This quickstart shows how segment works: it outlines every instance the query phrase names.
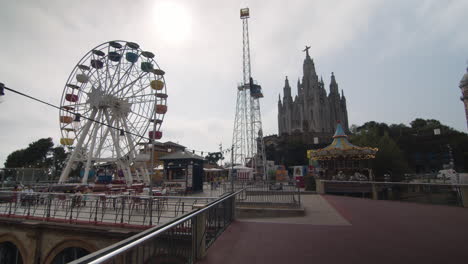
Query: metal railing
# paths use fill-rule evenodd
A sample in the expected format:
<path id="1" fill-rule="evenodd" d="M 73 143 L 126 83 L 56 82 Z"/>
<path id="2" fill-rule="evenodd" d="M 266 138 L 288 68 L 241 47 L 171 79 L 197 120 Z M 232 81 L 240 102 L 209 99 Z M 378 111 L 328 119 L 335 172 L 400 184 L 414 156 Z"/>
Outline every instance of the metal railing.
<path id="1" fill-rule="evenodd" d="M 13 187 L 21 183 L 27 185 L 31 184 L 35 184 L 39 182 L 43 182 L 52 181 L 53 176 L 56 172 L 51 171 L 51 169 L 43 168 L 0 168 L 0 187 Z"/>
<path id="2" fill-rule="evenodd" d="M 245 189 L 245 191 L 238 196 L 236 201 L 238 205 L 243 206 L 279 207 L 299 207 L 301 202 L 300 193 L 300 188 L 293 182 L 274 182 L 252 181 L 238 181 L 234 183 L 234 190 Z M 226 190 L 232 189 L 232 185 L 229 183 L 225 183 L 222 187 Z"/>
<path id="3" fill-rule="evenodd" d="M 235 199 L 243 190 L 236 191 L 238 192 L 228 194 L 212 202 L 205 205 L 194 205 L 197 210 L 170 222 L 162 226 L 150 228 L 136 235 L 103 249 L 71 262 L 72 264 L 97 263 L 118 263 L 122 264 L 131 263 L 192 263 L 203 256 L 207 250 L 234 219 Z"/>
<path id="4" fill-rule="evenodd" d="M 463 188 L 467 188 L 467 185 L 457 184 L 424 183 L 400 182 L 381 182 L 359 181 L 333 181 L 323 180 L 321 181 L 324 185 L 324 193 L 331 194 L 338 194 L 359 197 L 364 197 L 382 200 L 390 200 L 423 203 L 459 206 L 463 206 Z"/>
<path id="5" fill-rule="evenodd" d="M 203 203 L 207 203 L 216 199 L 211 197 L 200 197 L 144 196 L 80 194 L 50 193 L 33 192 L 29 193 L 25 192 L 0 192 L 0 217 L 23 218 L 42 221 L 81 224 L 107 225 L 127 227 L 145 228 L 167 222 L 186 213 L 192 211 L 193 204 Z"/>

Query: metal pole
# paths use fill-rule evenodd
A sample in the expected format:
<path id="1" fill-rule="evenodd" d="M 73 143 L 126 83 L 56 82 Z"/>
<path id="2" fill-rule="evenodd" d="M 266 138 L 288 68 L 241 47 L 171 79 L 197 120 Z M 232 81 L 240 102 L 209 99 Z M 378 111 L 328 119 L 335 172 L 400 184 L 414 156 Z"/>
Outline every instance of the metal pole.
<path id="1" fill-rule="evenodd" d="M 233 172 L 234 164 L 234 145 L 232 145 L 231 150 L 231 191 L 234 192 L 234 170 Z"/>

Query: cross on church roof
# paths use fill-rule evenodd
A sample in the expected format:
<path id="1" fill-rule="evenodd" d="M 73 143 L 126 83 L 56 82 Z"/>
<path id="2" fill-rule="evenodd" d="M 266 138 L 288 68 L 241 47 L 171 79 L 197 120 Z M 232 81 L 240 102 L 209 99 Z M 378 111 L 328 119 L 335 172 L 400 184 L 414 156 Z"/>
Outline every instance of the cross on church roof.
<path id="1" fill-rule="evenodd" d="M 312 46 L 308 46 L 306 45 L 304 50 L 302 51 L 305 52 L 306 52 L 306 56 L 309 56 L 309 52 L 308 52 L 311 47 Z"/>

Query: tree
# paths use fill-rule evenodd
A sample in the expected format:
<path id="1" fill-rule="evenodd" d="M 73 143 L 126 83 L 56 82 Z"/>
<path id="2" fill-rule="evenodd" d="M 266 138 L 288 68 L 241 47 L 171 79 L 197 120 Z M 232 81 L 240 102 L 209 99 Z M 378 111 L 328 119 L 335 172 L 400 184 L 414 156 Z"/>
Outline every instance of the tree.
<path id="1" fill-rule="evenodd" d="M 351 136 L 350 141 L 354 144 L 361 146 L 375 147 L 379 149 L 374 160 L 372 162 L 372 169 L 377 178 L 382 177 L 386 173 L 390 173 L 392 176 L 392 180 L 400 180 L 403 178 L 403 174 L 409 172 L 409 167 L 404 154 L 395 141 L 391 138 L 386 131 L 383 136 L 379 135 L 379 126 L 375 126 L 359 134 Z"/>
<path id="2" fill-rule="evenodd" d="M 53 150 L 53 143 L 52 138 L 43 138 L 29 144 L 29 146 L 25 149 L 17 150 L 8 155 L 5 163 L 4 164 L 5 168 L 20 168 L 18 167 L 43 168 L 47 167 L 51 164 L 48 160 L 48 156 Z M 60 150 L 57 150 L 57 154 L 59 154 Z"/>
<path id="3" fill-rule="evenodd" d="M 383 136 L 385 133 L 389 131 L 389 126 L 385 123 L 379 123 L 374 121 L 370 121 L 365 123 L 361 126 L 356 128 L 358 132 L 365 131 L 363 132 L 370 130 L 375 129 L 377 132 L 379 136 Z"/>
<path id="4" fill-rule="evenodd" d="M 49 167 L 53 170 L 52 175 L 52 176 L 56 176 L 61 172 L 65 165 L 66 157 L 67 159 L 67 154 L 62 146 L 52 148 L 50 157 L 48 157 L 46 162 L 48 166 Z"/>
<path id="5" fill-rule="evenodd" d="M 354 124 L 352 124 L 349 129 L 351 130 L 349 131 L 353 134 L 357 133 L 358 132 L 357 128 L 358 130 L 358 126 Z"/>
<path id="6" fill-rule="evenodd" d="M 25 149 L 19 149 L 21 150 L 17 150 L 8 155 L 4 165 L 5 168 L 13 168 L 24 167 L 25 163 Z"/>

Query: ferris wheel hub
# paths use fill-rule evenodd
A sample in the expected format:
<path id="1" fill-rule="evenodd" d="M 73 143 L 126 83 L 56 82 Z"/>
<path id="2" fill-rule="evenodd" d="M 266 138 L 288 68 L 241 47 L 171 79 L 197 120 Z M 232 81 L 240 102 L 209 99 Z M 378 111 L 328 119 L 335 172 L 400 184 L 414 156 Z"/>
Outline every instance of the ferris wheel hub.
<path id="1" fill-rule="evenodd" d="M 95 89 L 93 88 L 89 94 L 88 92 L 88 99 L 87 103 L 93 108 L 98 109 L 110 109 L 114 115 L 123 116 L 127 116 L 131 112 L 131 108 L 132 104 L 126 99 L 119 98 L 115 95 L 109 94 L 104 91 L 100 89 Z"/>

